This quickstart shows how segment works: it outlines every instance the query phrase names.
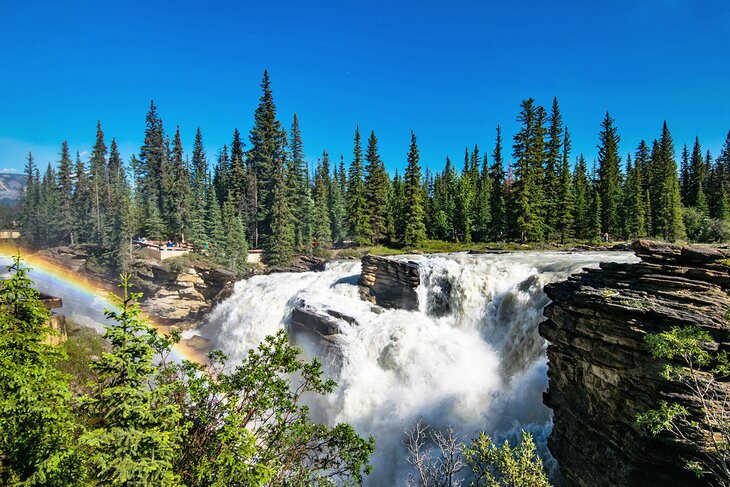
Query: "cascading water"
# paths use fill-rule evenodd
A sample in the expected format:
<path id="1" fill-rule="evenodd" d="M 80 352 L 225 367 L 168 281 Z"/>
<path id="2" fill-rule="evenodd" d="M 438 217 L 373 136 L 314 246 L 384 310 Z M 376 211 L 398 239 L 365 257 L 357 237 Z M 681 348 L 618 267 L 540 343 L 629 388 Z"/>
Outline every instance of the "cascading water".
<path id="1" fill-rule="evenodd" d="M 403 485 L 408 472 L 403 430 L 420 418 L 432 428 L 453 427 L 465 441 L 482 429 L 498 440 L 514 434 L 522 428 L 532 431 L 543 450 L 551 419 L 550 410 L 543 405 L 541 395 L 547 385 L 546 343 L 536 332 L 547 300 L 542 286 L 604 261 L 624 262 L 637 260 L 632 254 L 614 252 L 554 253 L 553 252 L 473 255 L 402 256 L 420 263 L 419 311 L 384 310 L 360 299 L 357 286 L 360 270 L 359 261 L 331 262 L 323 273 L 287 273 L 258 276 L 237 283 L 233 295 L 214 310 L 208 322 L 198 332 L 237 361 L 265 336 L 285 327 L 293 308 L 302 302 L 313 310 L 331 310 L 355 319 L 339 323 L 342 333 L 334 336 L 338 358 L 328 354 L 329 371 L 340 384 L 335 393 L 312 404 L 313 419 L 331 423 L 350 422 L 361 435 L 375 435 L 377 442 L 369 485 Z M 298 343 L 311 355 L 320 354 L 319 344 L 304 340 Z"/>

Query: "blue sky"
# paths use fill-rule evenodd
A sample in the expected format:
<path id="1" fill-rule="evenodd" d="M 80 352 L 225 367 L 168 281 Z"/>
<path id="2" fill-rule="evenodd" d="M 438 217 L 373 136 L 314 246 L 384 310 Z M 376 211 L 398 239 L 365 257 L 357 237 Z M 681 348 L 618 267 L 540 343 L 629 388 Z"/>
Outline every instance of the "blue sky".
<path id="1" fill-rule="evenodd" d="M 31 150 L 41 164 L 57 160 L 61 141 L 68 140 L 73 151 L 88 152 L 95 136 L 95 123 L 99 119 L 109 140 L 116 136 L 125 160 L 140 148 L 149 101 L 154 98 L 168 131 L 180 126 L 186 150 L 190 150 L 196 126 L 202 128 L 210 163 L 222 145 L 230 141 L 234 126 L 248 135 L 260 93 L 259 84 L 264 67 L 269 70 L 280 119 L 287 128 L 294 112 L 298 112 L 307 156 L 314 161 L 325 147 L 336 160 L 342 152 L 350 161 L 355 124 L 366 134 L 375 129 L 388 170 L 404 167 L 411 129 L 416 132 L 424 166 L 440 170 L 447 154 L 460 163 L 466 145 L 492 151 L 496 124 L 501 124 L 509 156 L 520 101 L 531 96 L 547 108 L 556 95 L 573 137 L 574 153 L 583 152 L 590 162 L 595 156 L 599 125 L 607 110 L 615 118 L 622 140 L 621 153 L 633 152 L 639 140 L 657 137 L 666 119 L 678 150 L 696 136 L 716 156 L 730 127 L 730 1 L 693 2 L 684 0 L 591 2 L 582 1 L 468 2 L 463 1 L 361 2 L 343 1 L 190 2 L 1 2 L 0 11 L 0 171 L 22 170 L 24 154 Z"/>

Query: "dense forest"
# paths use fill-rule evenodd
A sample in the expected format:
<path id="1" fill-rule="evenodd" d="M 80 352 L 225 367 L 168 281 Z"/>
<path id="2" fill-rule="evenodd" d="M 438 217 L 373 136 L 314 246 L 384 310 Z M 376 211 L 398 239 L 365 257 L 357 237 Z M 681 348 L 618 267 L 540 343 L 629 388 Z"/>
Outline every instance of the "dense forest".
<path id="1" fill-rule="evenodd" d="M 607 236 L 613 239 L 652 236 L 667 240 L 722 241 L 730 238 L 728 191 L 730 187 L 730 133 L 715 160 L 696 138 L 691 151 L 684 145 L 677 163 L 675 146 L 666 122 L 650 144 L 644 140 L 622 158 L 619 146 L 621 139 L 615 120 L 606 112 L 598 136 L 598 157 L 590 167 L 581 153 L 573 159 L 570 134 L 555 98 L 549 111 L 530 99 L 521 102 L 509 163 L 499 125 L 491 155 L 467 147 L 461 169 L 447 157 L 441 173 L 422 172 L 416 135 L 412 133 L 405 172 L 389 175 L 379 154 L 377 135 L 371 131 L 364 146 L 359 127 L 355 129 L 352 157 L 347 166 L 343 155 L 335 163 L 325 149 L 311 175 L 296 114 L 287 133 L 278 118 L 268 75 L 265 71 L 247 147 L 236 128 L 230 146 L 222 146 L 211 169 L 204 147 L 202 131 L 197 128 L 190 158 L 185 156 L 179 126 L 170 140 L 154 102 L 149 105 L 143 144 L 125 166 L 114 138 L 108 147 L 100 122 L 89 160 L 73 159 L 64 141 L 56 168 L 49 164 L 42 175 L 30 153 L 26 165 L 27 186 L 22 201 L 21 230 L 28 244 L 38 247 L 83 243 L 94 243 L 115 267 L 126 269 L 131 257 L 130 245 L 134 236 L 192 244 L 231 268 L 244 268 L 247 248 L 261 248 L 268 264 L 288 264 L 296 254 L 321 251 L 336 243 L 381 244 L 415 250 L 427 239 L 467 242 L 515 241 L 522 242 L 595 241 Z"/>

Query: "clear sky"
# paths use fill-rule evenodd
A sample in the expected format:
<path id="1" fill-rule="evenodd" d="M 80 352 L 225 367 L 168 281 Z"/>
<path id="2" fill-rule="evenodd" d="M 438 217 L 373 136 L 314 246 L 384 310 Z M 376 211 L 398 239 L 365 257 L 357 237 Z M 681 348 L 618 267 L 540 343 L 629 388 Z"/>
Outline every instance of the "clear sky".
<path id="1" fill-rule="evenodd" d="M 237 126 L 247 137 L 259 96 L 262 71 L 268 68 L 280 120 L 289 128 L 294 111 L 299 115 L 306 155 L 315 160 L 326 147 L 333 158 L 351 160 L 354 127 L 358 124 L 365 136 L 375 129 L 388 170 L 404 167 L 411 129 L 417 134 L 423 166 L 440 169 L 447 154 L 461 164 L 465 145 L 492 152 L 496 124 L 501 124 L 509 157 L 520 101 L 531 96 L 548 108 L 556 95 L 573 138 L 574 153 L 584 152 L 589 162 L 595 157 L 599 124 L 607 110 L 615 118 L 622 140 L 621 153 L 633 152 L 640 138 L 657 138 L 666 119 L 679 154 L 682 144 L 692 144 L 695 136 L 716 156 L 730 127 L 730 2 L 678 0 L 642 1 L 407 1 L 236 1 L 14 2 L 2 0 L 0 8 L 0 169 L 22 171 L 24 154 L 31 150 L 41 164 L 57 160 L 61 142 L 67 139 L 73 151 L 88 152 L 94 140 L 96 119 L 101 120 L 107 138 L 116 137 L 126 161 L 142 142 L 146 109 L 154 98 L 169 133 L 179 124 L 186 150 L 190 150 L 196 126 L 202 129 L 210 163 Z"/>

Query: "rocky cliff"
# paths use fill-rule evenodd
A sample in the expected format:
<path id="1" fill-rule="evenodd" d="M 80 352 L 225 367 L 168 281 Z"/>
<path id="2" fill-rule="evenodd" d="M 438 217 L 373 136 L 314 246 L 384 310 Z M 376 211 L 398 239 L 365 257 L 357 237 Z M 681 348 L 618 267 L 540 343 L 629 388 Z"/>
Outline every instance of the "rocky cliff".
<path id="1" fill-rule="evenodd" d="M 238 277 L 234 272 L 198 263 L 177 271 L 167 263 L 149 259 L 137 259 L 132 266 L 134 290 L 143 294 L 140 304 L 143 309 L 154 317 L 160 324 L 177 326 L 184 329 L 197 326 L 215 305 L 230 294 L 233 284 Z M 56 264 L 100 282 L 117 283 L 119 278 L 100 269 L 94 265 L 94 260 L 85 246 L 51 248 L 40 252 L 44 258 Z"/>
<path id="2" fill-rule="evenodd" d="M 417 263 L 370 255 L 365 255 L 362 259 L 361 274 L 359 286 L 361 298 L 387 308 L 396 308 L 408 310 L 417 310 L 419 305 L 416 290 L 420 283 L 420 271 Z"/>
<path id="3" fill-rule="evenodd" d="M 545 291 L 553 302 L 544 310 L 547 320 L 540 325 L 540 334 L 548 340 L 549 386 L 543 401 L 554 411 L 554 427 L 547 444 L 559 464 L 566 484 L 570 486 L 633 486 L 708 485 L 709 480 L 699 480 L 683 467 L 683 458 L 695 456 L 703 445 L 677 441 L 667 433 L 654 438 L 635 426 L 636 415 L 658 406 L 661 400 L 686 404 L 692 410 L 698 410 L 683 390 L 661 378 L 661 363 L 651 357 L 643 342 L 644 335 L 676 326 L 696 325 L 709 332 L 720 349 L 730 349 L 730 335 L 725 315 L 730 306 L 730 299 L 727 294 L 730 283 L 729 267 L 721 262 L 730 256 L 730 250 L 705 247 L 684 247 L 639 240 L 634 245 L 635 254 L 643 260 L 637 264 L 602 264 L 600 269 L 584 271 L 565 282 L 546 286 Z"/>

